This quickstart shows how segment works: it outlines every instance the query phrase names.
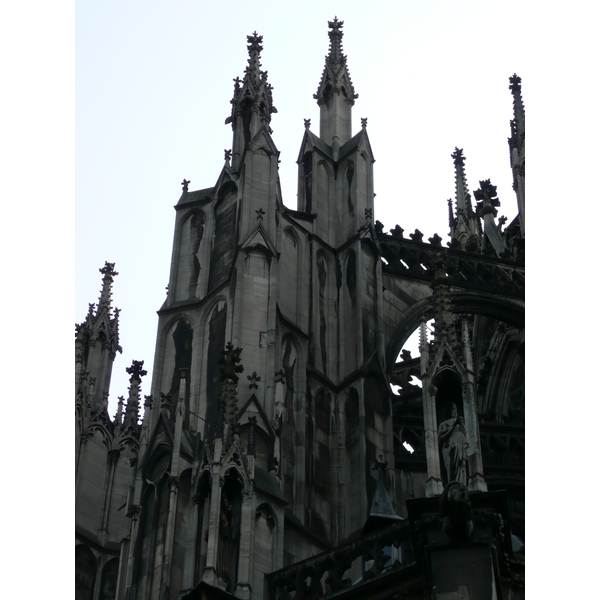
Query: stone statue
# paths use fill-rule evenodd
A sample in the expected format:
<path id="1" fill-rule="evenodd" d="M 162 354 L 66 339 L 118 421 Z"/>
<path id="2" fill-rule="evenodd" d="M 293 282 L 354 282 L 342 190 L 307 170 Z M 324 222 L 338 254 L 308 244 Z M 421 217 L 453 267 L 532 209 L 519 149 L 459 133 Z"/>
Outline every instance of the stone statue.
<path id="1" fill-rule="evenodd" d="M 441 423 L 438 430 L 438 440 L 442 449 L 442 453 L 447 474 L 447 483 L 455 481 L 467 485 L 467 455 L 468 443 L 466 440 L 466 431 L 463 417 L 459 417 L 456 404 L 452 403 L 445 414 L 446 420 Z"/>
<path id="2" fill-rule="evenodd" d="M 453 541 L 465 541 L 470 538 L 473 530 L 472 514 L 471 505 L 466 486 L 456 481 L 452 481 L 445 488 L 440 499 L 440 516 L 444 517 L 443 530 Z"/>

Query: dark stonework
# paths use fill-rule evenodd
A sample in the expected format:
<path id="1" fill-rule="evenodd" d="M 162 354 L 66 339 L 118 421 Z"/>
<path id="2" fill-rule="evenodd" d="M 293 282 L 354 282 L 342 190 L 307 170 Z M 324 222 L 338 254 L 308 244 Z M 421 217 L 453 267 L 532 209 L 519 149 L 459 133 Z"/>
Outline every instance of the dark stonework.
<path id="1" fill-rule="evenodd" d="M 210 266 L 208 289 L 211 291 L 226 281 L 230 272 L 234 255 L 236 242 L 235 238 L 236 234 L 236 213 L 237 205 L 235 201 L 235 191 L 228 191 L 222 201 L 224 203 L 215 210 L 216 217 L 215 224 L 215 231 L 213 249 Z"/>
<path id="2" fill-rule="evenodd" d="M 205 438 L 209 438 L 214 432 L 214 423 L 217 412 L 217 406 L 221 382 L 220 379 L 219 358 L 225 346 L 225 334 L 227 311 L 227 305 L 223 304 L 222 308 L 216 307 L 209 323 L 209 333 L 207 359 L 207 394 L 206 423 Z"/>

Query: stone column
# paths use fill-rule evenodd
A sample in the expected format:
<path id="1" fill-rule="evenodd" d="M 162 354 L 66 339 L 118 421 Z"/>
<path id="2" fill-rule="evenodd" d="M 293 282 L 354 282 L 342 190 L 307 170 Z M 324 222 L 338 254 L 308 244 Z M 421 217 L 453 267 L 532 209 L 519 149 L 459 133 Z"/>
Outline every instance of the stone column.
<path id="1" fill-rule="evenodd" d="M 209 512 L 207 549 L 206 564 L 202 576 L 202 580 L 212 586 L 216 586 L 216 568 L 218 545 L 220 504 L 222 487 L 223 483 L 220 479 L 222 440 L 217 438 L 214 443 L 214 459 L 219 462 L 213 462 L 211 492 Z"/>
<path id="2" fill-rule="evenodd" d="M 443 483 L 441 477 L 438 439 L 437 430 L 437 420 L 435 406 L 435 396 L 437 392 L 437 388 L 426 381 L 423 382 L 423 409 L 425 441 L 427 467 L 426 496 L 429 497 L 436 495 L 441 494 L 443 490 Z"/>
<path id="3" fill-rule="evenodd" d="M 190 546 L 187 550 L 185 560 L 183 585 L 185 590 L 189 590 L 193 589 L 195 582 L 195 573 L 198 556 L 198 540 L 199 518 L 199 509 L 202 498 L 201 494 L 195 493 L 192 497 L 192 512 L 191 527 Z"/>
<path id="4" fill-rule="evenodd" d="M 168 478 L 169 492 L 169 504 L 166 527 L 166 534 L 164 555 L 161 576 L 161 599 L 167 599 L 170 580 L 173 545 L 175 523 L 176 517 L 177 497 L 177 493 L 180 483 L 179 477 L 171 476 Z"/>
<path id="5" fill-rule="evenodd" d="M 487 491 L 487 485 L 483 473 L 478 417 L 475 403 L 474 384 L 469 381 L 463 383 L 462 391 L 465 420 L 465 425 L 469 447 L 467 451 L 468 471 L 468 491 Z"/>
<path id="6" fill-rule="evenodd" d="M 131 507 L 131 520 L 132 518 L 131 526 L 129 547 L 126 571 L 125 586 L 123 597 L 123 600 L 131 600 L 131 590 L 133 574 L 134 558 L 134 552 L 138 535 L 141 507 L 140 505 L 135 505 Z"/>
<path id="7" fill-rule="evenodd" d="M 235 589 L 235 593 L 236 597 L 249 600 L 251 592 L 251 574 L 252 570 L 251 543 L 253 522 L 252 507 L 252 489 L 243 489 L 242 496 L 239 553 L 237 583 Z"/>
<path id="8" fill-rule="evenodd" d="M 102 542 L 105 543 L 108 532 L 108 524 L 110 513 L 110 508 L 116 467 L 120 454 L 120 450 L 113 449 L 108 452 L 108 465 L 104 493 L 103 503 L 101 515 L 101 522 L 99 532 L 99 536 Z"/>

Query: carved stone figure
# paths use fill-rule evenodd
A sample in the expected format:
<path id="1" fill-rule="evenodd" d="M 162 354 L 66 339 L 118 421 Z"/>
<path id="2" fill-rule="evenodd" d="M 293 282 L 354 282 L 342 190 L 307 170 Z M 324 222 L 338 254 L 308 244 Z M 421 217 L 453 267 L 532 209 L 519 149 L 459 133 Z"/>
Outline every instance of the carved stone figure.
<path id="1" fill-rule="evenodd" d="M 468 444 L 466 440 L 466 431 L 463 417 L 459 417 L 456 404 L 452 403 L 446 413 L 446 420 L 441 423 L 438 430 L 438 439 L 441 447 L 448 480 L 448 483 L 455 481 L 467 485 L 467 454 Z"/>
<path id="2" fill-rule="evenodd" d="M 440 501 L 440 516 L 444 517 L 443 531 L 452 539 L 456 541 L 469 539 L 473 530 L 471 503 L 468 496 L 468 491 L 466 486 L 456 481 L 452 481 L 446 486 L 442 494 Z"/>

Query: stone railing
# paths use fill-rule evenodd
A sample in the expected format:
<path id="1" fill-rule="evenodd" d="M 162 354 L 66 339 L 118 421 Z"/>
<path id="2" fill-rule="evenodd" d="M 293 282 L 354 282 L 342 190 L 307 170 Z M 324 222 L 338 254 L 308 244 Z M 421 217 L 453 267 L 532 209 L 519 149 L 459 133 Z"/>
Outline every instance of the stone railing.
<path id="1" fill-rule="evenodd" d="M 384 274 L 403 276 L 429 282 L 433 279 L 435 253 L 443 253 L 449 260 L 451 285 L 481 291 L 486 291 L 524 299 L 525 287 L 525 270 L 523 264 L 465 251 L 447 249 L 441 246 L 408 240 L 380 233 L 378 237 L 380 243 Z"/>
<path id="2" fill-rule="evenodd" d="M 329 597 L 339 592 L 365 583 L 385 574 L 402 569 L 410 564 L 414 564 L 414 554 L 410 527 L 408 521 L 404 521 L 341 545 L 329 552 L 323 553 L 275 572 L 266 577 L 270 600 L 310 600 Z"/>

